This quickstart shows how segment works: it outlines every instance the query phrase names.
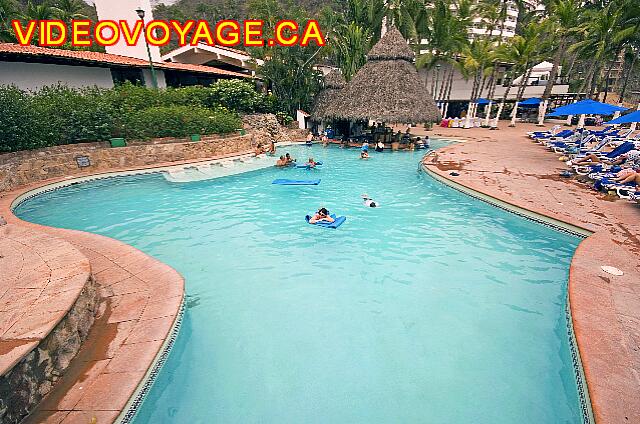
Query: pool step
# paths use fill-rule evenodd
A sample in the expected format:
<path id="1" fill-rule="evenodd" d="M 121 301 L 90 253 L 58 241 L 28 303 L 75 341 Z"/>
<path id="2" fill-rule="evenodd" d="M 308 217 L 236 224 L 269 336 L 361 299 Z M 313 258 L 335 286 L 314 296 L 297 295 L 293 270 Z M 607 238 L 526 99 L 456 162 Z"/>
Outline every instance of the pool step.
<path id="1" fill-rule="evenodd" d="M 275 159 L 271 157 L 251 157 L 250 156 L 233 159 L 226 159 L 213 162 L 177 167 L 166 171 L 162 173 L 165 179 L 170 182 L 177 183 L 185 183 L 197 181 L 201 181 L 228 176 L 270 167 L 275 164 Z"/>

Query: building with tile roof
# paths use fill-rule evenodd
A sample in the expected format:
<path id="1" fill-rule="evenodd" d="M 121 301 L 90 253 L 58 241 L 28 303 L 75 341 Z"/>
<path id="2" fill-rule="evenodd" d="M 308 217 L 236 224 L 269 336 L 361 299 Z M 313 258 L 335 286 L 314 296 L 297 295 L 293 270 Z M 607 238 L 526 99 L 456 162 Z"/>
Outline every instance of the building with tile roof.
<path id="1" fill-rule="evenodd" d="M 44 86 L 60 83 L 73 87 L 97 86 L 107 88 L 126 81 L 151 86 L 150 64 L 147 60 L 106 53 L 78 50 L 70 50 L 32 46 L 22 46 L 10 43 L 0 43 L 0 85 L 15 85 L 24 89 L 34 89 Z M 165 62 L 155 62 L 153 66 L 156 70 L 159 88 L 170 86 L 208 85 L 220 79 L 251 78 L 250 74 L 196 64 Z"/>

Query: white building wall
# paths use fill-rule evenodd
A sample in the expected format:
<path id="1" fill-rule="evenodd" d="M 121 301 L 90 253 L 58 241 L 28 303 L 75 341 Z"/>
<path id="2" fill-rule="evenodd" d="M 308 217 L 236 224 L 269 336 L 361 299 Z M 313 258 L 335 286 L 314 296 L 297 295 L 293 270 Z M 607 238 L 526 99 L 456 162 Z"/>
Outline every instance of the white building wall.
<path id="1" fill-rule="evenodd" d="M 113 82 L 110 70 L 109 68 L 75 66 L 18 62 L 0 62 L 0 85 L 15 85 L 20 88 L 25 89 L 36 89 L 44 86 L 55 85 L 59 83 L 65 84 L 71 87 L 76 87 L 97 86 L 103 88 L 109 88 L 113 87 Z"/>
<path id="2" fill-rule="evenodd" d="M 156 73 L 158 88 L 166 88 L 166 84 L 165 75 L 163 70 L 155 69 Z M 142 69 L 143 77 L 145 82 L 145 86 L 151 88 L 153 87 L 151 73 L 150 69 L 144 68 L 146 69 Z"/>
<path id="3" fill-rule="evenodd" d="M 473 85 L 473 77 L 466 81 L 458 70 L 455 69 L 452 87 L 450 101 L 469 101 Z M 541 97 L 545 89 L 545 85 L 541 83 L 540 85 L 528 85 L 525 89 L 523 98 L 536 97 Z M 426 90 L 430 91 L 432 86 L 433 70 L 428 70 L 423 68 L 418 71 L 420 76 L 425 83 Z M 446 64 L 439 70 L 439 78 L 436 78 L 437 85 L 436 88 L 436 96 L 439 94 L 440 88 L 444 82 L 445 76 L 448 71 Z M 568 92 L 568 85 L 555 84 L 552 90 L 552 94 L 563 94 Z M 495 89 L 494 100 L 503 98 L 507 88 L 499 84 Z M 508 99 L 515 99 L 518 91 L 518 86 L 513 86 L 509 93 Z M 486 87 L 481 97 L 486 97 L 487 93 Z"/>
<path id="4" fill-rule="evenodd" d="M 145 24 L 153 20 L 152 8 L 150 4 L 150 0 L 94 0 L 99 21 L 100 20 L 113 20 L 117 22 L 121 20 L 126 20 L 130 28 L 134 27 L 136 21 L 139 20 L 135 10 L 141 7 L 145 12 Z M 144 35 L 141 35 L 136 46 L 128 46 L 122 36 L 118 43 L 112 46 L 105 47 L 107 53 L 148 60 L 148 54 L 146 48 Z M 159 47 L 155 46 L 150 46 L 151 55 L 153 62 L 161 62 L 161 56 Z"/>

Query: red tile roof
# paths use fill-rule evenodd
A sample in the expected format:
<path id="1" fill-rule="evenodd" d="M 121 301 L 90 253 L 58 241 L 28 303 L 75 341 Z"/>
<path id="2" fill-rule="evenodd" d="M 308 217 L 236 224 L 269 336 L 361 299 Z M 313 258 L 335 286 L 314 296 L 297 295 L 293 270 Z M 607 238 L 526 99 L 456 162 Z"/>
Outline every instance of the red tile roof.
<path id="1" fill-rule="evenodd" d="M 149 63 L 145 60 L 112 54 L 80 50 L 69 50 L 48 48 L 30 45 L 31 46 L 21 46 L 17 44 L 9 43 L 0 43 L 0 54 L 5 53 L 35 57 L 43 56 L 105 64 L 135 67 L 149 67 Z M 165 69 L 206 74 L 222 75 L 243 78 L 250 78 L 250 75 L 240 73 L 221 69 L 209 66 L 166 62 L 154 62 L 154 66 L 159 69 Z"/>

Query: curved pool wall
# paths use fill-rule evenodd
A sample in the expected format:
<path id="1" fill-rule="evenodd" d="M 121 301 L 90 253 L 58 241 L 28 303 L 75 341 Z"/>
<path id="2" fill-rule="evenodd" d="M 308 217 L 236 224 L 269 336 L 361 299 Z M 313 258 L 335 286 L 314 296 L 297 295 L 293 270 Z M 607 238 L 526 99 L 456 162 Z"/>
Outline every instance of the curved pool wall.
<path id="1" fill-rule="evenodd" d="M 310 151 L 328 164 L 314 175 L 302 170 L 268 170 L 196 183 L 172 184 L 157 176 L 122 177 L 76 185 L 30 199 L 17 206 L 16 215 L 43 224 L 91 231 L 121 239 L 173 266 L 187 278 L 187 304 L 183 327 L 172 351 L 135 422 L 493 422 L 583 422 L 565 318 L 567 267 L 579 239 L 519 218 L 461 194 L 415 171 L 421 155 L 417 152 L 376 155 L 368 163 L 358 160 L 357 152 L 315 148 Z M 342 228 L 332 232 L 305 225 L 300 216 L 323 203 L 340 208 L 349 218 Z M 323 178 L 320 186 L 312 188 L 271 187 L 269 181 L 284 172 L 293 177 L 312 175 Z M 378 209 L 364 209 L 357 197 L 365 190 L 383 205 Z M 306 148 L 290 148 L 300 154 L 310 153 Z"/>

